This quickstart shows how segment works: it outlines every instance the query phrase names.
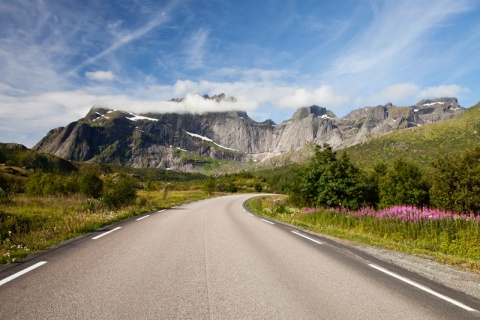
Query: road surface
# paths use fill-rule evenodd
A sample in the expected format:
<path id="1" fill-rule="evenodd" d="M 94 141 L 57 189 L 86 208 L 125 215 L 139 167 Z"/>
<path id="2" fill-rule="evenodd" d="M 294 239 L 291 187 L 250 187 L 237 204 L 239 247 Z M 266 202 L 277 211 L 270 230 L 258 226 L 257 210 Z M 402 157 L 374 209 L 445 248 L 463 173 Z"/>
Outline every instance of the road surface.
<path id="1" fill-rule="evenodd" d="M 155 212 L 113 225 L 12 266 L 0 273 L 0 319 L 423 319 L 480 319 L 480 301 L 454 291 L 328 239 L 316 236 L 251 214 L 242 206 L 251 195 L 234 195 L 196 202 L 159 212 Z"/>

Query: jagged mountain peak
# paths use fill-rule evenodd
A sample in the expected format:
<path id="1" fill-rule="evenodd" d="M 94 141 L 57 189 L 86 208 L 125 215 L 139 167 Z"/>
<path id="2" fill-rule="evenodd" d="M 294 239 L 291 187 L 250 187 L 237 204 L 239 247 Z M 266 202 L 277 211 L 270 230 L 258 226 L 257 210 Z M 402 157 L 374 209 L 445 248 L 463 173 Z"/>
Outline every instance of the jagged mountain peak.
<path id="1" fill-rule="evenodd" d="M 455 108 L 459 108 L 458 100 L 456 98 L 452 97 L 441 97 L 443 98 L 424 99 L 415 104 L 416 107 L 422 107 L 441 106 Z"/>
<path id="2" fill-rule="evenodd" d="M 192 95 L 195 96 L 200 97 L 206 100 L 212 100 L 218 102 L 223 102 L 221 101 L 230 102 L 235 102 L 237 101 L 235 97 L 232 96 L 228 97 L 223 93 L 217 94 L 219 95 L 214 95 L 210 97 L 207 93 L 203 95 L 199 93 L 196 93 Z M 183 98 L 174 98 L 170 99 L 170 101 L 175 102 L 181 102 L 185 101 L 186 97 L 181 97 Z"/>
<path id="3" fill-rule="evenodd" d="M 154 113 L 136 114 L 126 111 L 112 110 L 94 106 L 84 118 L 63 127 L 52 130 L 35 146 L 34 150 L 51 153 L 69 160 L 112 162 L 134 167 L 154 167 L 190 171 L 199 166 L 217 159 L 228 159 L 236 162 L 255 161 L 264 161 L 276 156 L 300 150 L 310 143 L 322 144 L 326 142 L 338 149 L 357 144 L 384 133 L 453 118 L 464 112 L 455 98 L 439 98 L 419 101 L 415 106 L 398 107 L 390 103 L 355 110 L 342 118 L 336 117 L 334 113 L 317 105 L 300 108 L 295 112 L 292 118 L 277 125 L 270 119 L 260 123 L 251 119 L 245 111 L 220 111 L 200 113 Z M 228 98 L 223 94 L 211 96 L 200 96 L 201 99 L 208 99 L 219 103 Z M 182 98 L 171 101 L 180 102 Z"/>
<path id="4" fill-rule="evenodd" d="M 331 111 L 317 105 L 311 105 L 313 106 L 303 107 L 299 108 L 294 114 L 292 118 L 292 120 L 299 120 L 307 117 L 311 115 L 314 117 L 331 118 L 336 118 L 335 114 Z"/>

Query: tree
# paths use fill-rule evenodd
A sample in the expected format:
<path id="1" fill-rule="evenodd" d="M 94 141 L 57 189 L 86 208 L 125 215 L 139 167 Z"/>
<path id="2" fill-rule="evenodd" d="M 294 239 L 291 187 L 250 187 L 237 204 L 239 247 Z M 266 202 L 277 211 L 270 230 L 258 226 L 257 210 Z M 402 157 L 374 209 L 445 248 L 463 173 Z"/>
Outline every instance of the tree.
<path id="1" fill-rule="evenodd" d="M 395 205 L 407 205 L 424 206 L 429 204 L 429 188 L 418 165 L 411 160 L 400 158 L 396 158 L 388 168 L 385 174 L 380 180 L 379 185 L 380 207 L 384 208 Z"/>
<path id="2" fill-rule="evenodd" d="M 316 146 L 314 157 L 306 168 L 298 173 L 290 193 L 290 197 L 293 202 L 302 206 L 312 206 L 343 207 L 353 209 L 357 209 L 366 204 L 366 184 L 362 181 L 360 171 L 351 161 L 347 153 L 343 153 L 339 156 L 328 144 L 324 144 L 323 147 Z"/>
<path id="3" fill-rule="evenodd" d="M 79 184 L 80 193 L 90 198 L 98 199 L 102 196 L 103 186 L 103 182 L 98 175 L 94 172 L 88 172 L 80 177 Z"/>
<path id="4" fill-rule="evenodd" d="M 433 206 L 443 209 L 466 213 L 473 212 L 478 213 L 480 210 L 480 147 L 476 147 L 465 151 L 461 154 L 448 155 L 438 159 L 432 163 L 432 171 L 431 178 L 432 184 L 430 191 L 431 202 Z"/>
<path id="5" fill-rule="evenodd" d="M 138 187 L 137 183 L 132 177 L 124 175 L 120 175 L 117 179 L 108 179 L 105 184 L 102 195 L 102 202 L 106 204 L 109 207 L 113 209 L 128 205 L 134 204 L 137 196 L 136 192 Z"/>

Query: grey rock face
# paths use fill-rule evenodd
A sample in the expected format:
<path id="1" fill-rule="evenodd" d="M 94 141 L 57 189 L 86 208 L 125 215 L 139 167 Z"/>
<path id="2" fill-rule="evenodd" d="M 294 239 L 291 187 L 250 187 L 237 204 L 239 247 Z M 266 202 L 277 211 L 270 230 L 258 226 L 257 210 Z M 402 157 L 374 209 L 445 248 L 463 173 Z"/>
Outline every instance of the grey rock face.
<path id="1" fill-rule="evenodd" d="M 395 130 L 399 130 L 432 122 L 451 119 L 464 111 L 455 98 L 441 98 L 421 101 L 414 106 L 406 107 L 399 107 L 389 104 L 363 108 L 352 111 L 343 118 L 337 118 L 333 112 L 315 105 L 298 109 L 291 118 L 278 125 L 270 120 L 260 123 L 253 121 L 246 112 L 238 111 L 197 114 L 155 114 L 135 115 L 130 113 L 99 108 L 93 108 L 84 118 L 65 127 L 52 130 L 33 149 L 54 154 L 63 158 L 76 161 L 97 161 L 112 162 L 134 167 L 153 167 L 189 171 L 210 161 L 220 159 L 229 159 L 237 162 L 250 161 L 264 161 L 276 156 L 304 148 L 310 143 L 319 144 L 328 143 L 337 149 L 347 147 L 364 141 L 377 135 Z M 222 94 L 210 97 L 204 95 L 204 99 L 236 101 Z"/>

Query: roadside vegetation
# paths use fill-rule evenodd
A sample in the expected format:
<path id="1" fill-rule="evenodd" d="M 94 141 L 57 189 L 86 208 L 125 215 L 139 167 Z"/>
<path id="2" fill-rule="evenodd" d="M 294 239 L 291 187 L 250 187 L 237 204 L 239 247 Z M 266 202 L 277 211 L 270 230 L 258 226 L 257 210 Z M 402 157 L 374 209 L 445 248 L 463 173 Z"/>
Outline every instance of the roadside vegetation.
<path id="1" fill-rule="evenodd" d="M 0 264 L 15 262 L 32 253 L 36 253 L 48 247 L 56 245 L 66 240 L 89 233 L 102 227 L 143 213 L 164 209 L 184 203 L 229 193 L 242 192 L 256 192 L 267 187 L 250 173 L 243 172 L 209 177 L 196 173 L 181 173 L 158 169 L 136 169 L 97 163 L 69 163 L 49 155 L 39 154 L 15 145 L 0 144 L 0 194 Z M 42 159 L 35 162 L 25 162 L 24 159 Z"/>
<path id="2" fill-rule="evenodd" d="M 409 158 L 397 157 L 391 163 L 377 162 L 371 169 L 359 168 L 345 152 L 340 153 L 334 152 L 330 146 L 325 145 L 316 149 L 314 157 L 307 166 L 290 171 L 289 179 L 275 178 L 287 195 L 258 198 L 249 202 L 249 208 L 257 214 L 302 227 L 308 230 L 368 244 L 381 246 L 406 252 L 428 255 L 440 261 L 480 270 L 480 172 L 480 147 L 473 147 L 464 151 L 439 157 L 428 166 L 420 166 Z"/>

